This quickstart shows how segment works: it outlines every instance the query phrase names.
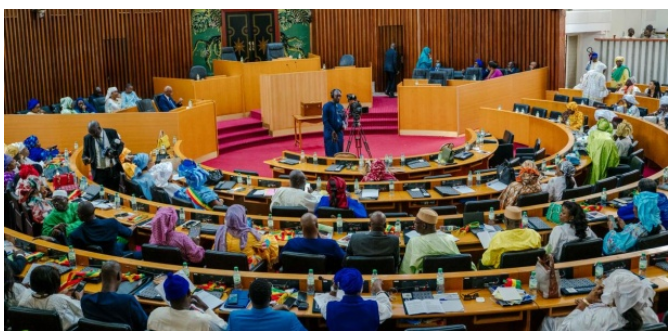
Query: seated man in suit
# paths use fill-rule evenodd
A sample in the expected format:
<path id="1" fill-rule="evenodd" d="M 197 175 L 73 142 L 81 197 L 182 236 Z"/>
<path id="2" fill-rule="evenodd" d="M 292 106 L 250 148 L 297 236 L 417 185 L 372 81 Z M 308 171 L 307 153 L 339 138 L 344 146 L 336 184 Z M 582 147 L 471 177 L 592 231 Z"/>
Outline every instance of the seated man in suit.
<path id="1" fill-rule="evenodd" d="M 100 219 L 95 216 L 95 210 L 94 205 L 87 201 L 83 201 L 78 205 L 77 213 L 83 224 L 71 233 L 69 236 L 70 241 L 75 248 L 84 249 L 92 245 L 100 246 L 104 254 L 118 256 L 123 256 L 124 244 L 116 242 L 118 237 L 129 239 L 132 235 L 135 225 L 128 228 L 123 225 L 113 218 L 104 219 Z"/>
<path id="2" fill-rule="evenodd" d="M 501 255 L 507 252 L 514 252 L 540 248 L 541 246 L 541 237 L 537 231 L 530 229 L 521 229 L 522 217 L 522 210 L 518 207 L 514 206 L 510 206 L 505 208 L 504 219 L 504 223 L 506 230 L 497 233 L 492 237 L 488 248 L 484 253 L 481 260 L 482 266 L 500 268 Z"/>
<path id="3" fill-rule="evenodd" d="M 382 212 L 376 211 L 370 217 L 370 231 L 365 233 L 362 232 L 353 234 L 348 244 L 347 251 L 347 256 L 367 256 L 371 257 L 380 256 L 394 256 L 395 268 L 399 266 L 399 237 L 391 235 L 385 235 L 384 233 L 386 226 L 386 217 Z"/>
<path id="4" fill-rule="evenodd" d="M 173 89 L 169 86 L 164 87 L 164 93 L 157 98 L 158 99 L 157 106 L 160 112 L 167 112 L 182 106 L 183 99 L 181 98 L 176 102 L 172 97 Z"/>
<path id="5" fill-rule="evenodd" d="M 442 232 L 436 232 L 436 226 L 438 219 L 438 215 L 436 211 L 428 208 L 421 208 L 416 216 L 414 223 L 414 227 L 421 236 L 411 238 L 407 244 L 405 253 L 400 270 L 400 274 L 414 274 L 422 272 L 423 266 L 423 260 L 425 256 L 440 255 L 446 255 L 461 254 L 453 238 Z M 474 271 L 476 267 L 472 265 Z"/>
<path id="6" fill-rule="evenodd" d="M 308 254 L 325 255 L 327 263 L 327 272 L 334 273 L 340 269 L 345 254 L 334 239 L 323 239 L 319 237 L 317 218 L 314 214 L 306 213 L 301 218 L 301 224 L 303 237 L 289 240 L 285 246 L 283 251 Z"/>

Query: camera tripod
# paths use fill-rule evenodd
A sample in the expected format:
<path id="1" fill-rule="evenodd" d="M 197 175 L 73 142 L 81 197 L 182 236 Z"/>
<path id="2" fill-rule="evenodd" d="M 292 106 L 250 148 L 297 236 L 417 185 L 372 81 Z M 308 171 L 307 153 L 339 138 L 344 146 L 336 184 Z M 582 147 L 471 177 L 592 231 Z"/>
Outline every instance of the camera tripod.
<path id="1" fill-rule="evenodd" d="M 354 138 L 357 158 L 362 154 L 362 142 L 368 155 L 368 158 L 372 158 L 372 156 L 369 145 L 359 119 L 355 118 L 353 122 L 353 126 L 350 131 L 346 148 L 346 152 L 350 152 L 351 144 Z"/>

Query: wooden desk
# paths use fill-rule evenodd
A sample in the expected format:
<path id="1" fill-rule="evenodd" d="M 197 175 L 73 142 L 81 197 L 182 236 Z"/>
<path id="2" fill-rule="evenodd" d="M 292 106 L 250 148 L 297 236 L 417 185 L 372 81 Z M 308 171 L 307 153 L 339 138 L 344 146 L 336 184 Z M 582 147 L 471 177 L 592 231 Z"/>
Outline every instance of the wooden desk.
<path id="1" fill-rule="evenodd" d="M 651 98 L 640 96 L 635 96 L 635 99 L 639 102 L 638 107 L 647 108 L 649 113 L 652 113 L 658 110 L 660 102 L 659 99 Z M 616 103 L 623 98 L 623 94 L 610 92 L 608 96 L 604 98 L 603 103 L 610 106 Z M 569 96 L 571 101 L 571 97 L 582 97 L 582 90 L 574 89 L 560 88 L 557 93 L 563 95 Z"/>
<path id="2" fill-rule="evenodd" d="M 294 119 L 295 144 L 295 145 L 302 149 L 302 123 L 317 124 L 322 123 L 322 116 L 320 115 L 307 116 L 299 115 L 293 115 Z"/>
<path id="3" fill-rule="evenodd" d="M 185 107 L 188 100 L 212 100 L 215 104 L 216 115 L 220 116 L 238 114 L 243 114 L 244 112 L 242 93 L 240 80 L 240 76 L 210 76 L 198 81 L 191 79 L 176 78 L 156 77 L 153 78 L 154 90 L 155 95 L 162 94 L 166 86 L 171 86 L 173 90 L 174 99 L 183 98 Z"/>

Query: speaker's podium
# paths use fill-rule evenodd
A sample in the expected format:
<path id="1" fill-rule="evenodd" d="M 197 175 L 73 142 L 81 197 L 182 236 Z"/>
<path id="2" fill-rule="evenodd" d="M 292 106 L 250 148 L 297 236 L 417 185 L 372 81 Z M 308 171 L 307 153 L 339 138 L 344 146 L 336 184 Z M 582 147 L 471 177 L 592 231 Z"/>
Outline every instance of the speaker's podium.
<path id="1" fill-rule="evenodd" d="M 295 145 L 302 149 L 302 133 L 301 128 L 303 123 L 316 124 L 322 122 L 322 102 L 309 102 L 307 103 L 301 102 L 301 115 L 294 115 L 294 133 Z"/>

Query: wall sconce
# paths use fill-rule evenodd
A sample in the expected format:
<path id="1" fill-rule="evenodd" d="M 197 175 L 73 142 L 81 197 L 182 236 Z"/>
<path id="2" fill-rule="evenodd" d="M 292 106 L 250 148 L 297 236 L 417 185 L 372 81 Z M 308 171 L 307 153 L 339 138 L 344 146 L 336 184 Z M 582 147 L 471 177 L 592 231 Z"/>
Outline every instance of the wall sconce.
<path id="1" fill-rule="evenodd" d="M 45 17 L 46 13 L 46 9 L 31 9 L 31 11 L 35 17 L 36 18 L 42 19 Z"/>

